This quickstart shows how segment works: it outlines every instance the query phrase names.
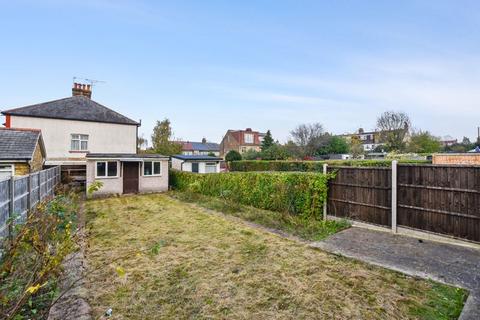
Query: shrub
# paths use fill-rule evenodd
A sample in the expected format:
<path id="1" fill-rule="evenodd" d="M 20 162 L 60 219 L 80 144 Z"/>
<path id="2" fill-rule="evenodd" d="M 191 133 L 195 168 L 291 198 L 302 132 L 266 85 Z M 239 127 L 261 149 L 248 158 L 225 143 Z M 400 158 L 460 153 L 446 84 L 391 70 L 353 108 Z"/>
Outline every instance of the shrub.
<path id="1" fill-rule="evenodd" d="M 257 172 L 233 173 L 199 174 L 170 170 L 170 182 L 173 188 L 182 191 L 197 192 L 205 195 L 218 197 L 245 205 L 250 205 L 262 209 L 289 213 L 306 217 L 321 217 L 323 205 L 327 195 L 327 183 L 331 175 L 324 175 L 320 173 L 299 173 L 295 172 L 283 173 L 261 173 Z"/>
<path id="2" fill-rule="evenodd" d="M 3 319 L 46 319 L 50 308 L 58 295 L 57 279 L 62 269 L 61 263 L 69 253 L 73 251 L 76 246 L 73 232 L 75 229 L 78 197 L 73 193 L 59 195 L 51 200 L 40 203 L 36 209 L 30 212 L 24 224 L 17 224 L 14 229 L 15 235 L 4 243 L 5 251 L 0 260 L 0 313 Z"/>
<path id="3" fill-rule="evenodd" d="M 242 172 L 253 171 L 281 171 L 316 172 L 322 172 L 323 168 L 323 164 L 327 164 L 331 166 L 342 166 L 383 167 L 391 166 L 391 160 L 336 160 L 314 161 L 276 161 L 254 160 L 243 160 L 229 163 L 229 167 L 230 171 L 238 171 Z M 399 163 L 416 163 L 420 164 L 425 163 L 430 163 L 429 161 L 411 160 L 400 160 Z"/>
<path id="4" fill-rule="evenodd" d="M 235 161 L 239 161 L 242 160 L 242 157 L 240 153 L 234 150 L 232 150 L 228 152 L 225 157 L 225 160 L 231 162 Z"/>

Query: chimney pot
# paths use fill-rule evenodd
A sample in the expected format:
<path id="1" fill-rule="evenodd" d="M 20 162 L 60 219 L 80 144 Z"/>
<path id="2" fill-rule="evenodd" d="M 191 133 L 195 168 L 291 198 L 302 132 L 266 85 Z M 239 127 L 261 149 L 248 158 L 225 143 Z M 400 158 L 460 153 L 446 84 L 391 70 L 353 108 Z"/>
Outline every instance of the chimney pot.
<path id="1" fill-rule="evenodd" d="M 91 90 L 91 86 L 89 83 L 88 85 L 74 82 L 72 90 L 72 96 L 84 96 L 88 98 L 91 98 L 92 91 Z"/>

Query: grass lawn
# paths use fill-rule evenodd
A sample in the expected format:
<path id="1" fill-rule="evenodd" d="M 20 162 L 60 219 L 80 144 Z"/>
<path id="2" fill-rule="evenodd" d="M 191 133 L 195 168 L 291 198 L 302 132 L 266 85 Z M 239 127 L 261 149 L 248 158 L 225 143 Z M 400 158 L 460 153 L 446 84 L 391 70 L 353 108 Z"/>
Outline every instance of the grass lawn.
<path id="1" fill-rule="evenodd" d="M 87 281 L 94 318 L 98 318 L 109 308 L 113 309 L 112 319 L 170 319 L 174 318 L 227 319 L 406 319 L 413 318 L 436 319 L 451 319 L 459 315 L 466 295 L 463 290 L 409 277 L 401 274 L 332 255 L 225 218 L 219 215 L 213 215 L 201 207 L 175 199 L 164 193 L 93 200 L 87 202 L 87 223 L 89 239 L 87 254 L 90 271 Z"/>

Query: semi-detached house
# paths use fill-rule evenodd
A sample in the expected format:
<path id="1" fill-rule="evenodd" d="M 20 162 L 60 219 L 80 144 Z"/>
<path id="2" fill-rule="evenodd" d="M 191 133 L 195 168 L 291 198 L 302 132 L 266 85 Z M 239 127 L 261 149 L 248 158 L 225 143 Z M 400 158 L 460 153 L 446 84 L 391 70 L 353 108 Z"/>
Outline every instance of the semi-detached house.
<path id="1" fill-rule="evenodd" d="M 61 165 L 62 175 L 86 183 L 87 187 L 96 181 L 102 182 L 103 187 L 96 193 L 100 194 L 148 192 L 163 191 L 168 189 L 168 157 L 152 154 L 147 155 L 137 154 L 137 134 L 140 123 L 133 120 L 91 99 L 91 86 L 82 84 L 74 83 L 71 97 L 8 110 L 1 112 L 6 118 L 5 127 L 10 128 L 28 128 L 40 130 L 42 134 L 47 156 L 45 166 Z"/>
<path id="2" fill-rule="evenodd" d="M 140 123 L 120 114 L 101 104 L 91 100 L 91 86 L 82 84 L 74 84 L 71 97 L 36 104 L 7 110 L 2 112 L 6 119 L 5 124 L 6 128 L 28 128 L 41 130 L 47 156 L 45 163 L 46 166 L 61 165 L 63 171 L 79 170 L 79 175 L 84 177 L 86 162 L 86 154 L 91 153 L 114 153 L 135 154 L 137 149 L 137 131 Z"/>

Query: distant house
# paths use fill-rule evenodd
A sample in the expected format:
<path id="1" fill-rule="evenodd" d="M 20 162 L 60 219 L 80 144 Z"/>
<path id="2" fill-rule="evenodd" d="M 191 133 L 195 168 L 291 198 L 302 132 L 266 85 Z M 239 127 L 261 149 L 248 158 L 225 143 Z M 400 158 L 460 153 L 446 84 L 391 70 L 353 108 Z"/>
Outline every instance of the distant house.
<path id="1" fill-rule="evenodd" d="M 42 135 L 40 130 L 30 129 L 14 129 L 0 128 L 0 179 L 14 175 L 25 175 L 33 172 L 42 170 L 46 157 L 46 153 Z"/>
<path id="2" fill-rule="evenodd" d="M 344 134 L 338 136 L 345 138 L 348 143 L 354 138 L 358 139 L 362 145 L 364 152 L 368 153 L 376 151 L 376 149 L 385 145 L 385 143 L 382 139 L 381 135 L 381 131 L 366 131 L 365 132 L 363 128 L 359 128 L 357 132 L 350 134 Z M 408 134 L 405 134 L 404 141 L 407 141 L 409 138 Z M 407 132 L 409 131 L 405 129 L 400 129 Z"/>
<path id="3" fill-rule="evenodd" d="M 372 152 L 378 147 L 385 144 L 381 142 L 380 131 L 366 131 L 365 132 L 363 128 L 359 128 L 357 132 L 350 134 L 339 135 L 345 138 L 349 144 L 354 137 L 359 140 L 362 145 L 364 152 Z"/>
<path id="4" fill-rule="evenodd" d="M 198 173 L 216 173 L 220 172 L 220 164 L 223 159 L 219 157 L 206 156 L 194 155 L 173 155 L 172 158 L 172 168 L 180 171 L 184 171 Z"/>
<path id="5" fill-rule="evenodd" d="M 454 145 L 458 143 L 458 140 L 452 137 L 453 136 L 446 135 L 448 136 L 443 136 L 440 141 L 441 143 L 444 147 L 448 147 Z"/>
<path id="6" fill-rule="evenodd" d="M 45 144 L 47 156 L 46 165 L 62 165 L 62 171 L 72 168 L 82 168 L 84 176 L 86 165 L 86 154 L 91 153 L 137 153 L 137 132 L 140 124 L 96 102 L 91 99 L 91 86 L 74 83 L 72 90 L 72 97 L 32 105 L 3 111 L 2 113 L 6 118 L 5 127 L 32 128 L 41 130 Z"/>
<path id="7" fill-rule="evenodd" d="M 233 150 L 237 151 L 242 154 L 250 150 L 259 151 L 261 150 L 261 144 L 264 138 L 265 134 L 257 131 L 254 131 L 250 128 L 243 130 L 228 130 L 224 136 L 220 145 L 220 154 L 223 158 L 229 151 Z"/>
<path id="8" fill-rule="evenodd" d="M 182 155 L 208 155 L 212 154 L 215 156 L 220 156 L 220 145 L 217 143 L 207 142 L 204 137 L 201 142 L 180 141 L 182 148 Z"/>
<path id="9" fill-rule="evenodd" d="M 114 154 L 90 153 L 86 155 L 87 165 L 86 184 L 88 189 L 95 182 L 101 182 L 102 186 L 99 190 L 93 193 L 93 196 L 101 195 L 114 194 L 142 193 L 149 192 L 159 192 L 168 190 L 168 163 L 169 157 L 156 154 Z"/>

